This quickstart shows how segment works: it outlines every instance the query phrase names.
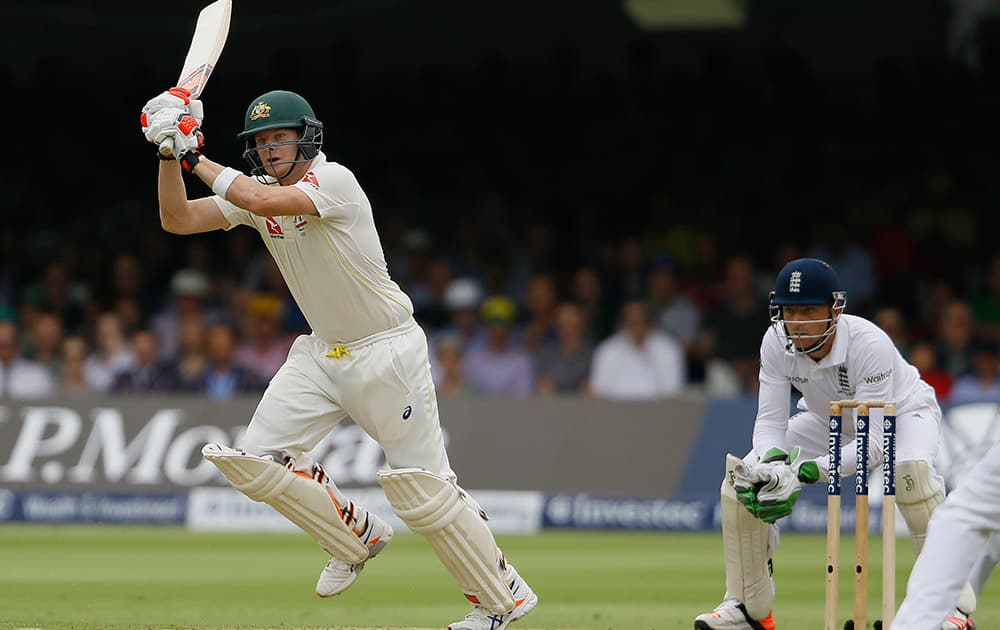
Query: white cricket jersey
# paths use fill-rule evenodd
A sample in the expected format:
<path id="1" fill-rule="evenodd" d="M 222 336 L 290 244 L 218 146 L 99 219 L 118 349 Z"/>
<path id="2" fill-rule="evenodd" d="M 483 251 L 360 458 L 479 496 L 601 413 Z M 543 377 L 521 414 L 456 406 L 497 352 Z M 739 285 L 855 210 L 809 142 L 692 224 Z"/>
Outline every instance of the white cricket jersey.
<path id="1" fill-rule="evenodd" d="M 760 457 L 772 446 L 786 450 L 797 445 L 784 443 L 788 425 L 790 401 L 790 386 L 794 385 L 803 394 L 799 406 L 822 418 L 828 417 L 830 401 L 844 399 L 892 401 L 896 403 L 897 416 L 928 406 L 937 410 L 937 403 L 933 388 L 921 380 L 918 370 L 902 357 L 887 334 L 870 321 L 857 316 L 842 314 L 839 318 L 831 351 L 819 362 L 803 354 L 795 354 L 788 352 L 773 327 L 769 327 L 763 338 L 760 353 L 761 361 L 757 416 L 753 434 L 753 449 Z M 854 435 L 853 413 L 844 409 L 845 451 Z M 881 423 L 872 423 L 871 452 L 881 453 Z"/>
<path id="2" fill-rule="evenodd" d="M 410 318 L 413 311 L 412 301 L 390 277 L 374 222 L 371 204 L 352 172 L 336 162 L 328 162 L 321 151 L 301 181 L 293 184 L 311 198 L 320 216 L 257 216 L 217 196 L 213 198 L 232 227 L 243 223 L 256 229 L 276 262 L 295 300 L 316 335 L 328 343 L 348 342 L 396 327 Z"/>

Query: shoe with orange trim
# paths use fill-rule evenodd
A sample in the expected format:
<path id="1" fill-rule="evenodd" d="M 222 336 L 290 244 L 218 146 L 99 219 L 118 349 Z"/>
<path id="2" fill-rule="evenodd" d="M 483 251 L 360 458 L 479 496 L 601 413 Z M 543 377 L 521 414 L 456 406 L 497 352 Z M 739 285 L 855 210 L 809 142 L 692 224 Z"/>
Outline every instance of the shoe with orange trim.
<path id="1" fill-rule="evenodd" d="M 711 612 L 698 615 L 694 620 L 694 630 L 775 630 L 776 626 L 773 617 L 773 612 L 769 612 L 767 616 L 760 620 L 755 620 L 750 617 L 745 607 L 740 601 L 733 599 L 725 600 Z"/>
<path id="2" fill-rule="evenodd" d="M 367 561 L 354 564 L 350 564 L 337 558 L 331 557 L 322 571 L 316 586 L 316 594 L 321 597 L 330 597 L 346 591 L 355 581 L 365 566 Z M 391 541 L 393 534 L 392 527 L 372 512 L 366 512 L 367 523 L 358 538 L 369 548 L 368 561 L 380 553 Z"/>
<path id="3" fill-rule="evenodd" d="M 516 571 L 513 566 L 507 563 L 507 577 L 515 603 L 514 609 L 505 614 L 495 614 L 489 612 L 477 604 L 473 604 L 473 610 L 462 620 L 449 625 L 447 630 L 504 630 L 511 623 L 525 616 L 535 607 L 538 601 L 538 597 Z"/>
<path id="4" fill-rule="evenodd" d="M 975 630 L 976 625 L 972 618 L 956 607 L 949 614 L 941 626 L 941 630 Z"/>

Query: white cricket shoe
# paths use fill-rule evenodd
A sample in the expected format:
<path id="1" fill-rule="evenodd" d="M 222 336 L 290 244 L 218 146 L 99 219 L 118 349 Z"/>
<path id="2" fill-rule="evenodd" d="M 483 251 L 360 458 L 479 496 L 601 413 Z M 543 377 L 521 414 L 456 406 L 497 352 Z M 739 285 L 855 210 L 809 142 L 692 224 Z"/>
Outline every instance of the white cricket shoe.
<path id="1" fill-rule="evenodd" d="M 536 605 L 538 601 L 538 597 L 516 571 L 512 565 L 507 564 L 508 572 L 507 576 L 516 606 L 507 614 L 497 614 L 491 613 L 477 604 L 473 605 L 473 609 L 463 620 L 451 623 L 447 630 L 504 630 L 513 622 L 528 614 Z"/>
<path id="2" fill-rule="evenodd" d="M 969 616 L 959 609 L 956 608 L 951 611 L 946 619 L 941 626 L 941 630 L 974 630 L 976 626 Z"/>
<path id="3" fill-rule="evenodd" d="M 726 599 L 715 608 L 712 612 L 699 615 L 694 620 L 694 630 L 775 630 L 775 625 L 771 611 L 763 620 L 754 620 L 750 618 L 744 605 L 736 599 Z"/>
<path id="4" fill-rule="evenodd" d="M 366 564 L 367 560 L 356 564 L 351 564 L 337 558 L 331 557 L 322 571 L 316 586 L 316 594 L 321 597 L 330 597 L 342 593 L 352 585 Z M 368 548 L 368 560 L 372 559 L 386 547 L 392 539 L 393 533 L 391 526 L 373 513 L 369 511 L 367 515 L 368 523 L 359 538 Z"/>

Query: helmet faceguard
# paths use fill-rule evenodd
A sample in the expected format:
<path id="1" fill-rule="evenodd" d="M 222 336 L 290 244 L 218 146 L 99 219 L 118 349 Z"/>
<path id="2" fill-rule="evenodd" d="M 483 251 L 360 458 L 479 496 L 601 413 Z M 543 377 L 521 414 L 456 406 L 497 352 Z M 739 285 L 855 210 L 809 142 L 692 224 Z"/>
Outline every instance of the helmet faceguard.
<path id="1" fill-rule="evenodd" d="M 276 90 L 260 96 L 251 103 L 246 113 L 244 129 L 237 137 L 245 141 L 243 157 L 250 164 L 251 174 L 264 183 L 269 167 L 277 174 L 281 168 L 287 165 L 287 169 L 283 175 L 276 175 L 275 179 L 280 182 L 289 177 L 297 164 L 312 162 L 322 148 L 323 136 L 323 123 L 317 119 L 310 105 L 300 96 L 291 92 Z M 299 130 L 299 139 L 257 146 L 255 139 L 257 133 L 267 130 L 286 129 Z M 295 159 L 265 165 L 260 155 L 261 151 L 269 148 L 297 144 Z"/>
<path id="2" fill-rule="evenodd" d="M 825 262 L 815 259 L 798 259 L 787 264 L 778 274 L 774 290 L 770 293 L 769 306 L 771 324 L 776 334 L 783 343 L 787 352 L 794 354 L 808 354 L 819 350 L 835 332 L 839 317 L 846 307 L 846 292 L 841 290 L 839 280 L 833 269 Z M 796 320 L 795 324 L 807 325 L 825 323 L 826 327 L 822 333 L 810 335 L 790 334 L 784 316 L 784 306 L 807 306 L 809 305 L 824 305 L 829 307 L 829 317 L 815 320 Z M 804 340 L 813 342 L 801 349 L 794 341 Z"/>

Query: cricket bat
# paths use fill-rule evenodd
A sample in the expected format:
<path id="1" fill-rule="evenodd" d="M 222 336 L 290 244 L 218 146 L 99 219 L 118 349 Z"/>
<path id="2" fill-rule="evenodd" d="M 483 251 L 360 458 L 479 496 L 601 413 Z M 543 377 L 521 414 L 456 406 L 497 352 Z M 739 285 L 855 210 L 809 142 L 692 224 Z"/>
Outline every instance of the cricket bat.
<path id="1" fill-rule="evenodd" d="M 229 29 L 232 5 L 232 0 L 216 0 L 202 9 L 199 13 L 194 33 L 178 80 L 176 85 L 190 91 L 192 99 L 199 99 L 202 93 L 225 45 Z M 168 139 L 159 145 L 160 152 L 164 154 L 172 152 L 172 142 Z"/>

